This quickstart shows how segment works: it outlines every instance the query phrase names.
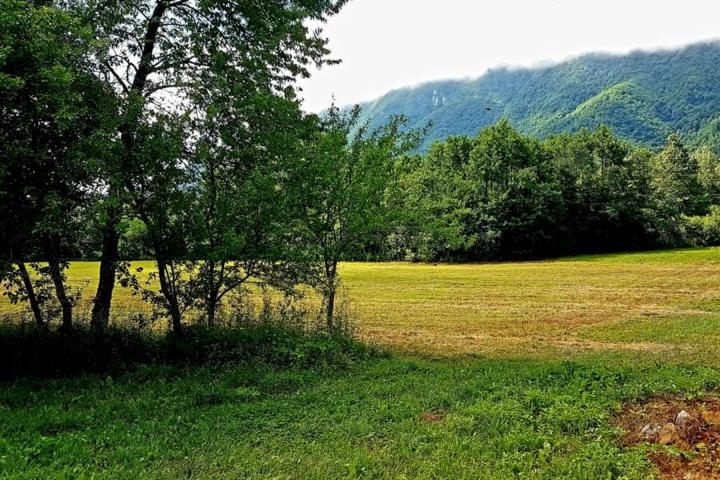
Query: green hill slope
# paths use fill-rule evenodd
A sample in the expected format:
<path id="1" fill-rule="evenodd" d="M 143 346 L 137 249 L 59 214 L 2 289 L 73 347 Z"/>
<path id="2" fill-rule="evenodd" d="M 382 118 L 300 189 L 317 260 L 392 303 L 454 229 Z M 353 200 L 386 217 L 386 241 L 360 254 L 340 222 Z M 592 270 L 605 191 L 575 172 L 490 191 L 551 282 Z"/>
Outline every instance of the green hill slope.
<path id="1" fill-rule="evenodd" d="M 677 131 L 689 142 L 720 147 L 720 41 L 689 46 L 682 49 L 651 52 L 637 52 L 626 55 L 591 54 L 548 67 L 538 68 L 503 68 L 491 70 L 477 79 L 431 82 L 416 87 L 392 91 L 375 101 L 363 105 L 365 118 L 373 122 L 380 122 L 393 114 L 406 114 L 410 119 L 411 126 L 421 127 L 431 121 L 433 125 L 424 146 L 452 135 L 474 135 L 480 129 L 506 117 L 522 132 L 542 136 L 557 132 L 607 124 L 622 137 L 654 146 L 661 144 L 670 132 Z"/>

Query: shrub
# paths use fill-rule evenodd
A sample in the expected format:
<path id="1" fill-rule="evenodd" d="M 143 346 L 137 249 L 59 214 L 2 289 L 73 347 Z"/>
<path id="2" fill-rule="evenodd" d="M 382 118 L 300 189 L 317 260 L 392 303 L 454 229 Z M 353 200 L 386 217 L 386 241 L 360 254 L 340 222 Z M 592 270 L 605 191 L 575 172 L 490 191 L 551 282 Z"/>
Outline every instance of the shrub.
<path id="1" fill-rule="evenodd" d="M 692 216 L 684 218 L 684 227 L 685 239 L 688 244 L 695 246 L 715 246 L 720 245 L 720 206 L 712 206 L 709 213 L 703 216 Z"/>
<path id="2" fill-rule="evenodd" d="M 35 376 L 46 377 L 67 376 L 83 373 L 99 373 L 113 375 L 147 364 L 193 365 L 202 364 L 260 364 L 272 367 L 289 367 L 342 366 L 354 361 L 374 355 L 374 350 L 347 335 L 293 327 L 269 321 L 212 327 L 192 325 L 183 331 L 182 335 L 154 333 L 146 330 L 112 327 L 101 333 L 97 333 L 84 326 L 65 333 L 54 330 L 42 332 L 26 324 L 6 324 L 0 327 L 0 378 L 6 379 L 21 376 Z"/>

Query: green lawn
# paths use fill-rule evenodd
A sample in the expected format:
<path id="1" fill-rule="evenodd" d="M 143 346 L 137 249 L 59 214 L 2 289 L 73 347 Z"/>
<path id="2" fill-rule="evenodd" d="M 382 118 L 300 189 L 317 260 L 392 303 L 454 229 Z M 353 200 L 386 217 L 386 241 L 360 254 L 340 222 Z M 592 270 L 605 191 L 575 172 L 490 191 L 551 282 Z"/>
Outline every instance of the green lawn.
<path id="1" fill-rule="evenodd" d="M 473 265 L 343 264 L 343 274 L 351 304 L 364 337 L 392 349 L 393 357 L 364 361 L 339 370 L 277 370 L 234 367 L 185 369 L 150 367 L 113 379 L 91 376 L 61 380 L 20 380 L 0 386 L 0 478 L 488 478 L 651 478 L 654 470 L 642 449 L 623 449 L 618 441 L 622 433 L 609 422 L 624 402 L 669 392 L 694 396 L 720 387 L 720 249 L 691 250 L 582 257 L 554 261 Z M 94 272 L 93 264 L 74 264 L 70 279 L 77 282 L 81 272 Z"/>

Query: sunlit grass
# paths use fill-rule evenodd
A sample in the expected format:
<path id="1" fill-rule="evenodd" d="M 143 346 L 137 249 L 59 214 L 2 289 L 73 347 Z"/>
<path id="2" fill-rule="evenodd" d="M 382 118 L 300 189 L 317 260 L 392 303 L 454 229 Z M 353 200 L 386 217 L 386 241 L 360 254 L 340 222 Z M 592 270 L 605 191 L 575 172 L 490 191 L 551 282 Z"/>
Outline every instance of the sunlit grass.
<path id="1" fill-rule="evenodd" d="M 658 351 L 674 348 L 679 343 L 673 336 L 687 333 L 673 331 L 672 317 L 686 323 L 685 330 L 702 331 L 703 344 L 713 346 L 709 338 L 720 333 L 720 314 L 717 307 L 720 296 L 720 250 L 712 248 L 641 253 L 588 256 L 535 262 L 459 265 L 370 264 L 345 264 L 342 270 L 351 304 L 366 336 L 381 343 L 405 349 L 438 353 L 477 353 L 502 355 L 555 354 L 564 350 L 624 349 Z M 636 335 L 623 337 L 612 333 L 612 324 L 636 318 L 669 319 L 664 322 L 645 323 L 654 333 L 638 331 Z"/>
<path id="2" fill-rule="evenodd" d="M 720 248 L 705 248 L 636 253 L 583 256 L 546 261 L 470 264 L 348 263 L 341 264 L 341 272 L 352 316 L 357 320 L 361 337 L 397 350 L 435 354 L 481 354 L 499 356 L 535 355 L 558 355 L 565 351 L 618 349 L 657 352 L 690 357 L 698 350 L 714 349 L 720 330 Z M 77 309 L 89 313 L 89 301 L 94 291 L 98 268 L 96 262 L 73 262 L 68 274 L 70 286 L 82 289 L 84 301 Z M 118 286 L 115 291 L 113 310 L 117 318 L 126 318 L 128 313 L 148 311 L 148 306 L 128 289 Z M 135 262 L 132 268 L 143 267 L 144 275 L 154 268 L 152 262 Z M 4 301 L 0 309 L 6 312 L 17 308 Z"/>

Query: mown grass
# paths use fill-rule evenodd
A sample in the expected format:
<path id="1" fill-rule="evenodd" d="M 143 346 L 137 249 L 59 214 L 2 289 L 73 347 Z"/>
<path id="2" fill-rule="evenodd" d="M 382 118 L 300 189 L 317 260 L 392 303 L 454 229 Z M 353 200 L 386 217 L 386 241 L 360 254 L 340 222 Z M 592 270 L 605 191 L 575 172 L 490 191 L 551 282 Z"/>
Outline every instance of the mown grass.
<path id="1" fill-rule="evenodd" d="M 571 353 L 580 350 L 632 350 L 665 351 L 670 355 L 694 359 L 699 355 L 711 359 L 720 330 L 720 258 L 720 247 L 620 254 L 582 256 L 546 261 L 476 264 L 346 263 L 340 266 L 352 314 L 358 323 L 361 337 L 397 351 L 435 355 L 480 354 L 501 357 L 527 356 L 552 358 L 563 352 Z M 98 266 L 96 262 L 73 262 L 68 275 L 70 285 L 83 290 L 84 301 L 78 308 L 80 314 L 89 312 L 88 300 L 93 294 Z M 147 312 L 147 306 L 127 289 L 117 286 L 114 298 L 114 312 L 121 320 L 136 312 Z M 18 310 L 7 302 L 1 302 L 0 313 Z M 147 273 L 153 269 L 152 262 L 136 262 Z M 687 341 L 692 330 L 700 333 L 691 341 Z"/>
<path id="2" fill-rule="evenodd" d="M 655 351 L 674 348 L 676 343 L 670 334 L 670 341 L 663 342 L 651 335 L 623 339 L 594 328 L 633 318 L 661 318 L 682 317 L 695 324 L 697 319 L 713 320 L 720 327 L 720 316 L 713 304 L 720 299 L 720 249 L 693 249 L 658 252 L 589 256 L 548 261 L 470 265 L 348 264 L 342 270 L 352 305 L 361 321 L 363 334 L 368 338 L 404 350 L 441 354 L 478 353 L 500 356 L 530 355 L 555 356 L 559 350 L 644 349 Z M 647 322 L 645 331 L 657 332 L 665 328 L 663 323 Z"/>
<path id="3" fill-rule="evenodd" d="M 655 471 L 641 448 L 624 449 L 610 419 L 625 403 L 669 392 L 692 396 L 716 392 L 720 384 L 720 249 L 701 249 L 579 257 L 552 261 L 473 265 L 345 264 L 341 267 L 351 307 L 363 337 L 393 350 L 394 357 L 359 360 L 342 367 L 283 368 L 255 365 L 182 367 L 155 365 L 113 377 L 86 375 L 58 380 L 20 379 L 0 384 L 0 478 L 536 478 L 652 478 Z M 71 282 L 95 270 L 92 264 L 72 264 Z M 119 292 L 118 302 L 137 300 Z"/>

